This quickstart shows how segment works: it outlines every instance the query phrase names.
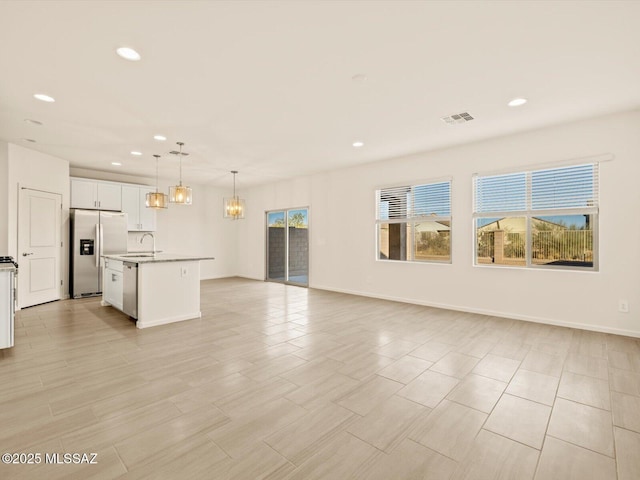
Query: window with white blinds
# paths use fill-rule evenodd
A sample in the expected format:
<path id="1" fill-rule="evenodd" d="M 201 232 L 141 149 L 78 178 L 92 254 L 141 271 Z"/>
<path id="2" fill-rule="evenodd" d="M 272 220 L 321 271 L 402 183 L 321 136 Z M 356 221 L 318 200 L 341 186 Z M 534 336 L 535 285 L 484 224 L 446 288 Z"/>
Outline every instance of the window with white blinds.
<path id="1" fill-rule="evenodd" d="M 495 175 L 474 175 L 474 218 L 476 237 L 476 264 L 485 264 L 515 266 L 541 266 L 597 270 L 597 229 L 599 198 L 599 163 L 584 164 Z"/>
<path id="2" fill-rule="evenodd" d="M 385 260 L 450 262 L 451 210 L 451 180 L 425 184 L 399 186 L 379 189 L 376 193 L 377 209 L 376 223 L 377 229 L 378 259 Z"/>

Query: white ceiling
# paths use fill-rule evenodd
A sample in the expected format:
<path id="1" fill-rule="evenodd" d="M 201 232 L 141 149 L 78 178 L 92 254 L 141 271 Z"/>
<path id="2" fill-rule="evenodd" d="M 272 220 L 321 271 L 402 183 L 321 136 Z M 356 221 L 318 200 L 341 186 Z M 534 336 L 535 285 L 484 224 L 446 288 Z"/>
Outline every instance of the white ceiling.
<path id="1" fill-rule="evenodd" d="M 163 154 L 161 176 L 177 177 L 177 160 L 166 153 L 176 148 L 175 141 L 185 141 L 184 177 L 187 182 L 229 186 L 231 169 L 239 169 L 238 184 L 245 186 L 443 147 L 599 114 L 640 107 L 640 2 L 592 1 L 583 2 L 323 1 L 0 1 L 0 135 L 1 139 L 70 160 L 71 166 L 145 176 L 154 175 L 153 153 Z M 114 53 L 118 46 L 132 46 L 143 56 L 140 62 L 125 62 Z M 463 125 L 445 125 L 439 117 L 467 111 L 476 119 Z M 519 95 L 530 99 L 525 106 L 510 109 L 506 102 Z M 45 103 L 32 98 L 38 92 L 54 96 L 56 103 Z M 152 139 L 158 132 L 169 137 L 163 144 Z M 43 122 L 42 127 L 24 123 L 27 118 Z M 364 148 L 351 147 L 356 139 L 365 142 Z M 357 74 L 366 74 L 366 81 L 351 80 Z M 131 150 L 143 151 L 143 157 L 132 157 Z"/>

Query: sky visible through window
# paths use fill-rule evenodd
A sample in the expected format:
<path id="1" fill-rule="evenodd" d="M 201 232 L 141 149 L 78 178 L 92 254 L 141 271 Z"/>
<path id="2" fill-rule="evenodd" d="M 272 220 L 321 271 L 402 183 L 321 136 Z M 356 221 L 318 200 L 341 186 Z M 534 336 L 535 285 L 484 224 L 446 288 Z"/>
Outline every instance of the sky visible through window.
<path id="1" fill-rule="evenodd" d="M 284 226 L 285 220 L 285 211 L 278 211 L 274 212 L 268 212 L 268 226 L 273 227 L 280 227 Z M 289 221 L 297 221 L 305 226 L 308 225 L 308 209 L 299 209 L 297 210 L 289 210 Z"/>

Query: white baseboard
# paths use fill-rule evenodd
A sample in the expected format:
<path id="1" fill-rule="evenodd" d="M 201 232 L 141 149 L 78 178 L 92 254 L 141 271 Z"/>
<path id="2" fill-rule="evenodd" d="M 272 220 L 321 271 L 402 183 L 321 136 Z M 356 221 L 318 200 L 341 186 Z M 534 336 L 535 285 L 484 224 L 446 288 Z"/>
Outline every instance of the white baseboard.
<path id="1" fill-rule="evenodd" d="M 189 314 L 187 314 L 171 317 L 163 318 L 155 320 L 147 321 L 143 323 L 139 320 L 136 321 L 136 327 L 140 329 L 161 325 L 187 320 L 198 319 L 202 316 L 200 311 Z"/>
<path id="2" fill-rule="evenodd" d="M 420 301 L 418 300 L 392 296 L 382 295 L 375 295 L 370 293 L 350 290 L 318 285 L 314 285 L 311 288 L 347 294 L 411 304 L 427 306 L 437 308 L 485 315 L 530 322 L 591 331 L 640 338 L 640 332 L 638 331 L 574 322 L 567 322 L 548 318 L 531 316 L 514 313 L 497 311 L 454 305 Z"/>

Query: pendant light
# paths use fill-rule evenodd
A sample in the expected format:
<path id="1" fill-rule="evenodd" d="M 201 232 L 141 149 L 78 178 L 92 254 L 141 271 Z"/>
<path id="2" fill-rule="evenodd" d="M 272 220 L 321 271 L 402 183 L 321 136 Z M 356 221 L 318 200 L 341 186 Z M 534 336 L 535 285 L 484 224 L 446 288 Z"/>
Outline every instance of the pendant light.
<path id="1" fill-rule="evenodd" d="M 182 157 L 188 155 L 188 153 L 183 153 L 182 150 L 183 142 L 177 142 L 180 148 L 179 152 L 177 151 L 171 151 L 170 153 L 175 155 L 179 155 L 180 167 L 180 176 L 179 185 L 170 187 L 169 192 L 169 202 L 172 203 L 186 205 L 192 205 L 192 191 L 191 187 L 185 186 L 182 185 Z"/>
<path id="2" fill-rule="evenodd" d="M 234 220 L 244 218 L 245 205 L 245 201 L 239 198 L 236 194 L 236 175 L 239 171 L 230 171 L 233 175 L 233 197 L 224 199 L 224 218 L 230 218 Z"/>
<path id="3" fill-rule="evenodd" d="M 147 208 L 160 209 L 164 209 L 168 208 L 168 200 L 167 195 L 158 191 L 158 162 L 161 155 L 154 155 L 156 162 L 156 188 L 155 192 L 150 192 L 146 193 L 145 200 L 145 204 Z"/>

